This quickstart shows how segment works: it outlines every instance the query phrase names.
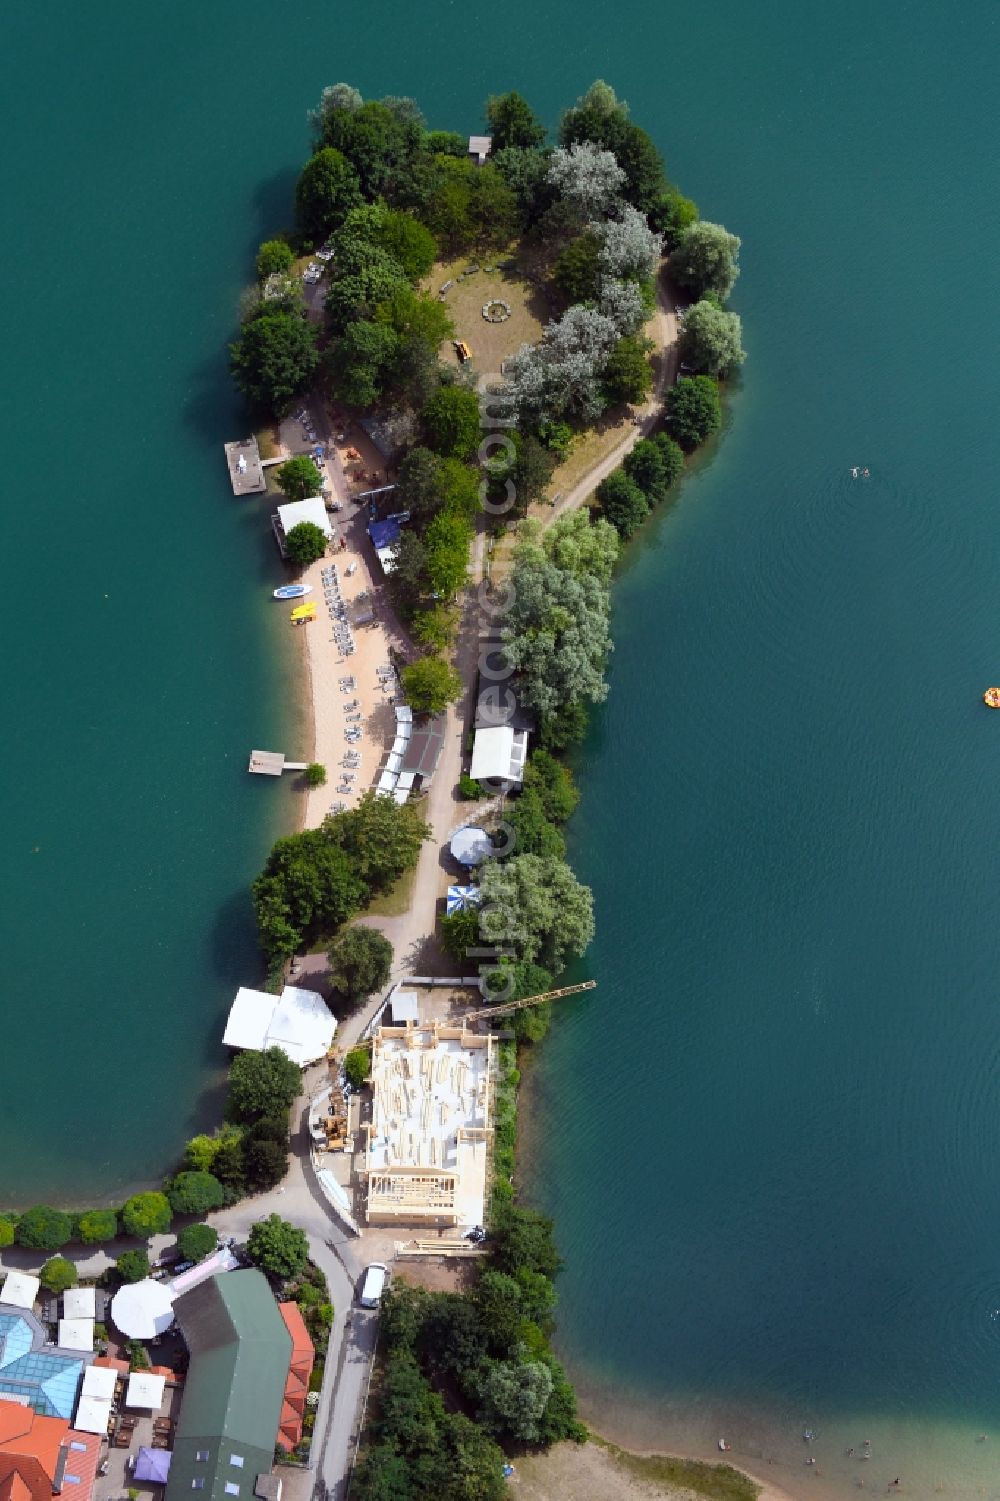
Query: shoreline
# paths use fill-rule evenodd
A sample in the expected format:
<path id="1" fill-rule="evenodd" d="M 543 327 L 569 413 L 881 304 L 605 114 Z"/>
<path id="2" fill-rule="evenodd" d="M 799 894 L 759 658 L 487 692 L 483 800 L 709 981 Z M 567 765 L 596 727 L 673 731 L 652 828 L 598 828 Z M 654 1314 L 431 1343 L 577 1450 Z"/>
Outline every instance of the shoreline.
<path id="1" fill-rule="evenodd" d="M 706 1460 L 702 1454 L 681 1452 L 672 1449 L 664 1450 L 633 1449 L 618 1443 L 595 1428 L 593 1432 L 596 1442 L 613 1456 L 624 1455 L 637 1460 L 650 1460 L 665 1459 L 731 1469 L 744 1476 L 760 1488 L 758 1501 L 798 1501 L 791 1492 L 749 1469 L 746 1465 L 722 1455 L 716 1460 Z"/>

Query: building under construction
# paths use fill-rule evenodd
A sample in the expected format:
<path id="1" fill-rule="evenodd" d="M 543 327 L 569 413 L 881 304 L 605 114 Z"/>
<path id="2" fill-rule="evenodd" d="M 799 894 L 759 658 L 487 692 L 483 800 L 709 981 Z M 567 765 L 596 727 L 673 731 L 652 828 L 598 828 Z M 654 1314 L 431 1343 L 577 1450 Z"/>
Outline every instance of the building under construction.
<path id="1" fill-rule="evenodd" d="M 494 1037 L 469 1031 L 463 1020 L 461 1026 L 442 1022 L 379 1027 L 374 1034 L 371 1067 L 372 1119 L 362 1127 L 367 1136 L 362 1172 L 367 1176 L 367 1223 L 471 1228 L 483 1222 L 487 1178 L 487 1153 L 492 1130 L 490 1095 Z"/>

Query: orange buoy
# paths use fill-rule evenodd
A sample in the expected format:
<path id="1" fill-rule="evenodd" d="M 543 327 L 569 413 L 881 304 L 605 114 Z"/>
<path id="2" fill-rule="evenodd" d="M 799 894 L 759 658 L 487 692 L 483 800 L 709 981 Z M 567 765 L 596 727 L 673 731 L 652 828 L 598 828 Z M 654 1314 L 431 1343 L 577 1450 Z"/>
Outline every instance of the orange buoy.
<path id="1" fill-rule="evenodd" d="M 995 686 L 991 686 L 984 693 L 983 698 L 986 705 L 992 709 L 1000 709 L 1000 687 Z"/>

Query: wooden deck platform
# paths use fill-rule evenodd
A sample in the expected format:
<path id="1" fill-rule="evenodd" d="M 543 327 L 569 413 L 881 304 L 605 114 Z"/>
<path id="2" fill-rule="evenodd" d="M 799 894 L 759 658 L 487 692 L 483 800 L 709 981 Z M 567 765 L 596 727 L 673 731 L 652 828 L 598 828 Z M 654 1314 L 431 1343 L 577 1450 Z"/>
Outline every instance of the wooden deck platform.
<path id="1" fill-rule="evenodd" d="M 284 753 L 265 751 L 254 749 L 251 753 L 248 769 L 250 773 L 272 776 L 280 776 L 285 770 L 292 771 L 301 771 L 306 769 L 307 763 L 303 762 L 293 762 L 286 759 Z"/>
<path id="2" fill-rule="evenodd" d="M 225 451 L 233 493 L 238 496 L 246 494 L 262 492 L 267 489 L 256 438 L 252 437 L 225 444 Z"/>

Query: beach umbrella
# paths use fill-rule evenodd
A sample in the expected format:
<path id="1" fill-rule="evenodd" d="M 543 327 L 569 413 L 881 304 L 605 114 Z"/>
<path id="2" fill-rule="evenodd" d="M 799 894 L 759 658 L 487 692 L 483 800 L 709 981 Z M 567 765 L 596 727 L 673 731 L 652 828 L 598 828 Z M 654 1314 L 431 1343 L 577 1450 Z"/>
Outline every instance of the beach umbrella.
<path id="1" fill-rule="evenodd" d="M 453 837 L 450 844 L 450 850 L 454 859 L 465 866 L 474 866 L 491 857 L 494 853 L 494 848 L 486 832 L 481 828 L 469 826 L 459 830 Z"/>
<path id="2" fill-rule="evenodd" d="M 150 1339 L 165 1332 L 174 1323 L 174 1318 L 171 1294 L 164 1285 L 151 1279 L 145 1279 L 136 1283 L 124 1285 L 114 1296 L 111 1306 L 111 1318 L 118 1330 L 129 1339 Z"/>
<path id="3" fill-rule="evenodd" d="M 452 885 L 447 888 L 446 911 L 447 915 L 451 915 L 456 912 L 464 911 L 479 905 L 481 898 L 480 888 L 470 885 Z"/>

